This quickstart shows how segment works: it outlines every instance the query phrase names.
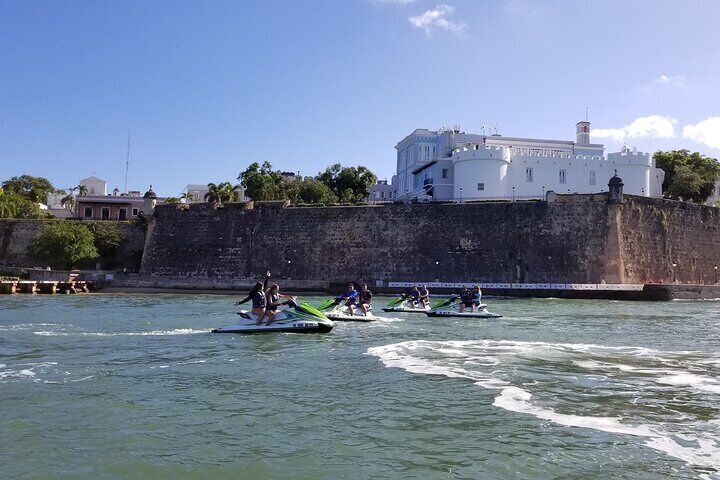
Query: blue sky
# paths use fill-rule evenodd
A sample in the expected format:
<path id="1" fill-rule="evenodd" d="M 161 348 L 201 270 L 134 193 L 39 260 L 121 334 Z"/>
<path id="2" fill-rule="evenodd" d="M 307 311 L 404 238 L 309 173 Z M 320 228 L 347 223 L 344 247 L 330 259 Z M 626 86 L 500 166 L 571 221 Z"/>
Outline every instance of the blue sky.
<path id="1" fill-rule="evenodd" d="M 615 150 L 624 142 L 645 152 L 661 148 L 690 148 L 720 159 L 720 43 L 717 36 L 720 14 L 719 1 L 600 1 L 462 0 L 194 1 L 0 1 L 0 179 L 25 173 L 49 177 L 58 187 L 69 187 L 92 172 L 122 189 L 128 128 L 132 136 L 129 188 L 144 190 L 150 183 L 162 195 L 178 195 L 187 183 L 233 180 L 250 162 L 267 160 L 280 169 L 315 174 L 331 163 L 368 166 L 382 178 L 391 176 L 395 167 L 394 144 L 415 128 L 434 128 L 458 124 L 466 131 L 479 132 L 482 124 L 494 124 L 502 135 L 573 139 L 575 122 L 582 119 L 588 106 L 596 140 Z"/>

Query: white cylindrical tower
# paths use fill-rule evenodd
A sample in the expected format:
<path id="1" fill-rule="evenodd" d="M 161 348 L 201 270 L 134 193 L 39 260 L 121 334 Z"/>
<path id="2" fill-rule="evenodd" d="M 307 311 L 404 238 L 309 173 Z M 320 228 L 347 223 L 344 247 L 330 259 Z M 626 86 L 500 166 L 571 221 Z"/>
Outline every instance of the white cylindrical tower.
<path id="1" fill-rule="evenodd" d="M 454 196 L 456 200 L 465 200 L 489 198 L 504 198 L 510 195 L 507 184 L 507 170 L 509 162 L 507 158 L 507 149 L 503 147 L 486 147 L 480 144 L 477 149 L 473 148 L 461 151 L 453 154 L 454 180 Z"/>
<path id="2" fill-rule="evenodd" d="M 586 145 L 590 144 L 590 122 L 586 121 L 581 121 L 576 124 L 576 145 Z"/>

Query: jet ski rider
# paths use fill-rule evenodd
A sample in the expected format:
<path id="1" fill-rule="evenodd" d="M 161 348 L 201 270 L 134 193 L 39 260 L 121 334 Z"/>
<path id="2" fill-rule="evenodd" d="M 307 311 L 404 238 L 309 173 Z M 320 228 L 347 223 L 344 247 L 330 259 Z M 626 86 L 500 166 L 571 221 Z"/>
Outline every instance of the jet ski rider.
<path id="1" fill-rule="evenodd" d="M 372 293 L 367 289 L 367 284 L 363 283 L 361 286 L 361 290 L 358 293 L 358 302 L 361 309 L 364 315 L 367 316 L 368 314 L 368 310 L 370 309 L 372 300 Z"/>
<path id="2" fill-rule="evenodd" d="M 338 303 L 344 300 L 346 301 L 345 306 L 348 307 L 349 313 L 350 315 L 354 315 L 354 306 L 357 302 L 358 297 L 358 293 L 355 289 L 353 284 L 349 284 L 346 292 L 335 298 Z"/>
<path id="3" fill-rule="evenodd" d="M 260 325 L 266 313 L 267 295 L 266 290 L 269 279 L 271 275 L 271 271 L 267 271 L 264 283 L 257 282 L 246 298 L 235 304 L 237 305 L 241 305 L 252 299 L 252 312 L 256 319 L 256 325 Z"/>
<path id="4" fill-rule="evenodd" d="M 460 313 L 463 313 L 465 308 L 471 308 L 472 313 L 477 311 L 481 302 L 481 296 L 482 294 L 479 285 L 473 287 L 472 291 L 466 290 L 461 297 L 460 309 Z"/>
<path id="5" fill-rule="evenodd" d="M 415 308 L 417 307 L 419 302 L 420 302 L 420 293 L 416 285 L 411 288 L 410 295 L 411 299 L 412 307 Z"/>
<path id="6" fill-rule="evenodd" d="M 427 285 L 422 285 L 422 286 L 419 290 L 419 300 L 422 304 L 422 308 L 426 308 L 429 302 L 429 296 L 430 294 Z"/>
<path id="7" fill-rule="evenodd" d="M 268 318 L 267 325 L 272 324 L 277 313 L 277 308 L 282 305 L 288 305 L 295 301 L 296 297 L 281 294 L 280 289 L 278 284 L 274 283 L 266 293 L 266 303 L 265 314 Z M 281 299 L 287 299 L 282 302 Z"/>

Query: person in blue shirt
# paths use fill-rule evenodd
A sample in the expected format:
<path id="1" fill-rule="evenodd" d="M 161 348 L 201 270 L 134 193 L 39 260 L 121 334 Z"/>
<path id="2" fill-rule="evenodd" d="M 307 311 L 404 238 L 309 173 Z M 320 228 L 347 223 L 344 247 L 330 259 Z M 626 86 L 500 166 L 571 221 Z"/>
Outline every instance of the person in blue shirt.
<path id="1" fill-rule="evenodd" d="M 345 305 L 348 309 L 350 315 L 354 315 L 354 306 L 356 305 L 358 298 L 358 293 L 355 289 L 353 284 L 349 284 L 346 292 L 335 298 L 338 303 L 345 301 Z"/>
<path id="2" fill-rule="evenodd" d="M 411 302 L 413 308 L 417 308 L 420 301 L 420 293 L 416 285 L 411 288 L 410 294 Z"/>

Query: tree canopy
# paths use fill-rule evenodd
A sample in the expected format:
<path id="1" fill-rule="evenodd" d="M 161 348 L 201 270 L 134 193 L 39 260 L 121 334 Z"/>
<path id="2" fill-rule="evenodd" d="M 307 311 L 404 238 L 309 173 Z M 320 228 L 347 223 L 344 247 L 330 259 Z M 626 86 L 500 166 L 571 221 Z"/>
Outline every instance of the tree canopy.
<path id="1" fill-rule="evenodd" d="M 208 183 L 208 191 L 205 195 L 204 201 L 219 203 L 231 202 L 240 200 L 239 186 L 234 186 L 229 182 L 216 183 Z"/>
<path id="2" fill-rule="evenodd" d="M 99 255 L 93 233 L 83 223 L 68 221 L 53 221 L 45 224 L 31 242 L 27 250 L 31 255 L 55 268 L 73 268 L 81 263 L 97 259 Z"/>
<path id="3" fill-rule="evenodd" d="M 320 173 L 317 179 L 324 184 L 343 202 L 353 202 L 362 200 L 369 196 L 370 188 L 377 182 L 377 178 L 370 170 L 363 166 L 353 167 L 343 167 L 339 164 L 334 164 L 326 169 L 324 172 Z"/>
<path id="4" fill-rule="evenodd" d="M 22 175 L 13 177 L 3 182 L 2 186 L 5 191 L 9 193 L 14 193 L 23 197 L 31 202 L 42 203 L 46 203 L 47 193 L 55 193 L 55 189 L 50 181 L 43 177 L 36 177 L 28 175 Z"/>
<path id="5" fill-rule="evenodd" d="M 663 194 L 665 198 L 703 203 L 712 195 L 716 182 L 720 177 L 720 165 L 717 160 L 703 155 L 697 152 L 690 153 L 688 150 L 657 151 L 653 156 L 657 167 L 665 171 L 665 178 L 663 184 Z"/>
<path id="6" fill-rule="evenodd" d="M 366 198 L 369 194 L 369 189 L 376 181 L 376 176 L 365 167 L 343 167 L 339 164 L 333 165 L 314 178 L 307 177 L 303 178 L 297 175 L 287 174 L 273 169 L 271 164 L 267 162 L 260 164 L 256 162 L 240 173 L 238 178 L 246 190 L 246 195 L 253 200 L 288 200 L 294 203 L 323 204 L 339 202 L 355 202 Z"/>

